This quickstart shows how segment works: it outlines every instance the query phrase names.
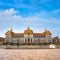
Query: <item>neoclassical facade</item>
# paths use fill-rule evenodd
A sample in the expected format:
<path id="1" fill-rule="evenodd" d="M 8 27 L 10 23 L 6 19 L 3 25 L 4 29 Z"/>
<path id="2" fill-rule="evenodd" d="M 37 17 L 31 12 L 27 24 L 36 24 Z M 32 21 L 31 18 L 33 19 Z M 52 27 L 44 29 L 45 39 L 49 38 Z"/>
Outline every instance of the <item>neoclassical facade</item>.
<path id="1" fill-rule="evenodd" d="M 50 43 L 52 40 L 51 35 L 53 34 L 51 32 L 45 29 L 45 31 L 41 33 L 34 33 L 33 30 L 29 29 L 31 28 L 29 27 L 23 32 L 25 33 L 16 33 L 12 31 L 14 30 L 11 29 L 5 33 L 6 37 L 5 42 L 12 43 L 17 43 L 17 42 L 21 44 L 35 44 L 46 43 Z"/>

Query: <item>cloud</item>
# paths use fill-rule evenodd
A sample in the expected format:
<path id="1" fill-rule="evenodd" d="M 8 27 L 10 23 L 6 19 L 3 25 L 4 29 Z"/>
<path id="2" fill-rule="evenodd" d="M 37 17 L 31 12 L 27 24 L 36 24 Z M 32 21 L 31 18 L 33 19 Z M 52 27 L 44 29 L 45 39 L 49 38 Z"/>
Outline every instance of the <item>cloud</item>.
<path id="1" fill-rule="evenodd" d="M 22 20 L 22 17 L 19 15 L 16 14 L 19 12 L 14 9 L 14 8 L 10 8 L 10 9 L 2 10 L 2 9 L 0 9 L 0 32 L 1 32 L 0 36 L 4 36 L 5 31 L 7 31 L 7 29 L 13 28 L 13 27 L 16 27 L 16 25 L 18 25 L 18 23 Z M 20 21 L 19 20 L 20 20 Z M 18 21 L 19 21 L 19 22 Z"/>
<path id="2" fill-rule="evenodd" d="M 39 12 L 39 13 L 34 14 L 29 16 L 25 16 L 25 17 L 17 13 L 19 12 L 13 8 L 11 8 L 9 9 L 4 10 L 0 9 L 0 29 L 1 27 L 0 31 L 1 33 L 1 30 L 4 35 L 5 30 L 10 29 L 8 28 L 12 28 L 16 30 L 20 31 L 24 29 L 26 28 L 24 27 L 28 27 L 26 26 L 30 25 L 34 31 L 35 29 L 37 33 L 38 30 L 39 32 L 43 30 L 46 24 L 46 28 L 50 30 L 50 28 L 52 32 L 59 31 L 60 30 L 59 26 L 60 28 L 60 19 L 58 19 L 54 17 L 51 16 L 50 13 L 44 10 Z M 4 30 L 2 31 L 2 30 L 4 26 Z M 38 29 L 39 30 L 36 29 L 37 27 Z M 59 33 L 56 34 L 59 35 Z M 55 28 L 55 29 L 54 30 L 54 28 Z M 53 32 L 53 34 L 54 34 L 54 33 Z"/>
<path id="3" fill-rule="evenodd" d="M 51 16 L 60 20 L 60 9 L 57 9 L 53 10 L 50 12 Z"/>
<path id="4" fill-rule="evenodd" d="M 0 15 L 13 15 L 17 12 L 12 8 L 11 9 L 7 9 L 4 11 L 0 11 Z"/>
<path id="5" fill-rule="evenodd" d="M 51 13 L 53 14 L 60 13 L 60 9 L 55 9 L 57 10 L 53 10 Z"/>
<path id="6" fill-rule="evenodd" d="M 16 23 L 16 21 L 21 19 L 22 17 L 16 14 L 19 13 L 15 10 L 13 9 L 15 8 L 10 8 L 12 9 L 0 10 L 0 26 L 4 26 L 2 27 L 6 26 L 10 26 L 8 25 L 9 23 L 12 27 L 12 23 L 13 25 L 15 21 Z"/>
<path id="7" fill-rule="evenodd" d="M 12 18 L 20 17 L 22 19 L 29 21 L 37 21 L 35 22 L 40 21 L 42 21 L 51 22 L 49 21 L 54 22 L 54 19 L 56 21 L 57 19 L 56 18 L 51 16 L 49 12 L 45 11 L 40 11 L 40 13 L 36 13 L 35 15 L 24 17 L 20 15 L 16 14 L 19 13 L 13 8 L 9 9 L 8 9 L 1 11 L 0 12 L 0 16 L 3 17 L 1 16 L 6 17 L 14 17 Z M 51 21 L 46 20 L 49 19 Z M 60 20 L 57 21 L 58 23 L 59 21 Z M 18 20 L 19 20 L 19 19 L 18 18 Z"/>
<path id="8" fill-rule="evenodd" d="M 43 24 L 45 23 L 46 25 L 46 23 L 51 24 L 60 24 L 60 20 L 56 19 L 56 18 L 51 16 L 49 12 L 45 11 L 40 11 L 40 12 L 35 14 L 34 16 L 34 14 L 31 16 L 24 17 L 16 13 L 19 13 L 13 8 L 10 9 L 8 9 L 0 11 L 0 21 L 3 22 L 1 21 L 5 22 L 4 21 L 10 22 L 14 21 L 13 22 L 17 21 L 17 20 L 22 22 L 24 24 L 30 24 L 28 23 L 32 24 L 33 23 L 37 25 L 36 23 L 40 22 L 38 23 Z"/>

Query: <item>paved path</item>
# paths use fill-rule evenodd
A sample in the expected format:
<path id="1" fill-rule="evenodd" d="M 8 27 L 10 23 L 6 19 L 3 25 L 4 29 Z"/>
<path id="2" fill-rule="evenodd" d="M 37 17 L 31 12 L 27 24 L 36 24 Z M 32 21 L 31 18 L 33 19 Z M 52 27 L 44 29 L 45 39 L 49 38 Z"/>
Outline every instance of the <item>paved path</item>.
<path id="1" fill-rule="evenodd" d="M 60 60 L 60 49 L 0 49 L 0 60 Z"/>

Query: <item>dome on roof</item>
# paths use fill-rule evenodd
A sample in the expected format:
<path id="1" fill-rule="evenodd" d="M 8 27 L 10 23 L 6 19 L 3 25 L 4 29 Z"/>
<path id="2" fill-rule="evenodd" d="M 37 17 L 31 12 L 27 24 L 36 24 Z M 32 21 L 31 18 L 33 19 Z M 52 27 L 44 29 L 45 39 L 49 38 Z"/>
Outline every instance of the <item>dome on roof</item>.
<path id="1" fill-rule="evenodd" d="M 28 27 L 24 32 L 24 34 L 29 34 L 27 35 L 32 34 L 33 34 L 33 32 L 30 28 L 29 25 Z"/>
<path id="2" fill-rule="evenodd" d="M 8 35 L 11 35 L 15 33 L 11 30 L 13 29 L 8 30 L 5 34 Z"/>
<path id="3" fill-rule="evenodd" d="M 51 35 L 52 33 L 49 31 L 45 29 L 45 31 L 43 33 L 47 35 Z"/>

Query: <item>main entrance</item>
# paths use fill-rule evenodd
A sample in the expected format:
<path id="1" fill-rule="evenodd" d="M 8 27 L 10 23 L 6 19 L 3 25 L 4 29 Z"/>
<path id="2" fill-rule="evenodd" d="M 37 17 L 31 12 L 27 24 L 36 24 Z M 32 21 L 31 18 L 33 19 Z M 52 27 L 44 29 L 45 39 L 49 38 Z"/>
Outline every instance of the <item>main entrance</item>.
<path id="1" fill-rule="evenodd" d="M 25 38 L 25 43 L 28 44 L 32 44 L 32 39 L 31 38 L 27 38 L 26 40 Z"/>

